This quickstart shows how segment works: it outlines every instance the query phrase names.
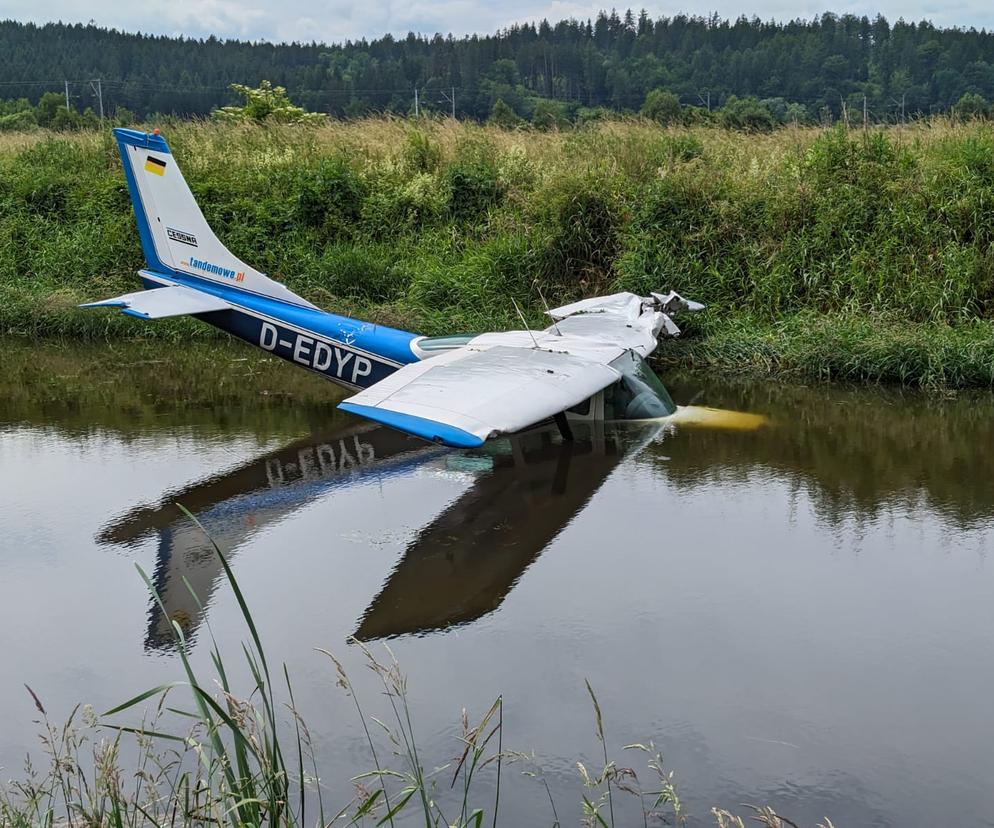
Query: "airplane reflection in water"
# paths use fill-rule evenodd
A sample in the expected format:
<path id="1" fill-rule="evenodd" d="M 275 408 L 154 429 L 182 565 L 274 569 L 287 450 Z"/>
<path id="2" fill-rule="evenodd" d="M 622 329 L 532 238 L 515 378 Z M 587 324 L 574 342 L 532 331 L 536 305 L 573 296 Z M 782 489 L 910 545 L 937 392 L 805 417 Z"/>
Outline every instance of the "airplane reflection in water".
<path id="1" fill-rule="evenodd" d="M 211 595 L 224 573 L 208 540 L 173 504 L 181 503 L 197 516 L 229 559 L 258 530 L 279 521 L 335 488 L 354 485 L 366 478 L 398 475 L 427 464 L 474 474 L 473 486 L 418 533 L 360 620 L 355 636 L 362 641 L 433 630 L 476 620 L 497 608 L 522 574 L 595 493 L 621 460 L 667 427 L 654 422 L 640 427 L 593 425 L 588 433 L 576 429 L 576 442 L 564 442 L 555 430 L 541 429 L 497 440 L 471 452 L 453 452 L 384 427 L 360 424 L 310 436 L 230 471 L 165 495 L 158 505 L 138 507 L 108 525 L 97 538 L 100 543 L 132 546 L 156 532 L 159 542 L 153 582 L 170 618 L 152 601 L 145 648 L 166 650 L 174 645 L 169 619 L 177 621 L 188 636 L 197 630 Z"/>

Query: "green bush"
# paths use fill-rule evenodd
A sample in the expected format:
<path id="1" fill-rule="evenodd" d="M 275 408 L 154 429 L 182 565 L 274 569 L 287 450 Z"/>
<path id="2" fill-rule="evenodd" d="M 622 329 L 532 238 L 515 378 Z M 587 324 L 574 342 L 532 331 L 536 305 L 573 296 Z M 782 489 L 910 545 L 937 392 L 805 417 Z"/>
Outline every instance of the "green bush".
<path id="1" fill-rule="evenodd" d="M 341 157 L 324 161 L 312 172 L 306 174 L 300 182 L 296 203 L 295 218 L 305 226 L 319 230 L 324 237 L 330 239 L 348 238 L 354 233 L 361 214 L 366 193 L 365 183 L 355 171 Z"/>
<path id="2" fill-rule="evenodd" d="M 585 175 L 565 176 L 552 180 L 538 193 L 539 211 L 543 234 L 542 254 L 544 261 L 544 279 L 557 296 L 577 295 L 595 292 L 605 287 L 609 281 L 613 265 L 621 247 L 621 234 L 625 213 L 621 197 L 612 178 L 600 172 L 590 172 Z"/>
<path id="3" fill-rule="evenodd" d="M 407 170 L 414 173 L 435 173 L 440 167 L 442 155 L 440 147 L 423 131 L 413 128 L 408 134 L 402 152 L 403 164 Z"/>
<path id="4" fill-rule="evenodd" d="M 671 162 L 687 162 L 704 156 L 704 144 L 696 136 L 689 134 L 674 134 L 666 137 L 663 142 L 664 147 Z"/>
<path id="5" fill-rule="evenodd" d="M 330 292 L 338 296 L 365 303 L 385 303 L 395 301 L 406 291 L 410 277 L 403 267 L 399 266 L 395 256 L 390 249 L 381 245 L 349 245 L 331 247 L 324 252 L 319 265 L 320 281 Z"/>
<path id="6" fill-rule="evenodd" d="M 678 96 L 666 89 L 654 89 L 648 93 L 640 111 L 643 117 L 665 124 L 678 123 L 681 119 L 681 105 Z"/>
<path id="7" fill-rule="evenodd" d="M 411 232 L 420 232 L 440 223 L 447 210 L 450 198 L 447 189 L 435 176 L 425 173 L 419 173 L 409 177 L 390 175 L 379 178 L 364 202 L 361 217 L 361 226 L 374 239 L 399 238 Z"/>
<path id="8" fill-rule="evenodd" d="M 474 221 L 484 217 L 489 209 L 498 205 L 504 195 L 504 188 L 500 178 L 496 153 L 492 146 L 481 144 L 460 146 L 457 156 L 445 171 L 445 179 L 450 195 L 449 206 L 452 217 L 460 221 Z"/>
<path id="9" fill-rule="evenodd" d="M 776 121 L 767 107 L 754 97 L 738 98 L 732 94 L 722 108 L 719 114 L 720 123 L 727 128 L 746 131 L 761 132 L 771 131 L 776 125 Z"/>

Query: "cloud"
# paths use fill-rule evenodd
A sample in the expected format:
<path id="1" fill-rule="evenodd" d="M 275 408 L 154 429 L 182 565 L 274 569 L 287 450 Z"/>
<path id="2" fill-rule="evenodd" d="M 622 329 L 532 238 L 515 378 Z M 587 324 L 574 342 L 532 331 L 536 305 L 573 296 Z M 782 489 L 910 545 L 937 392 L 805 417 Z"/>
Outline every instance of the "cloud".
<path id="1" fill-rule="evenodd" d="M 98 25 L 132 31 L 201 37 L 216 35 L 220 37 L 270 41 L 339 42 L 349 39 L 378 37 L 388 32 L 403 37 L 407 32 L 455 34 L 489 33 L 517 22 L 594 17 L 601 8 L 624 5 L 570 0 L 504 0 L 485 4 L 468 0 L 387 0 L 376 4 L 361 0 L 332 0 L 320 5 L 304 0 L 178 0 L 157 4 L 129 4 L 114 0 L 42 0 L 7 0 L 2 15 L 16 20 L 80 22 L 94 21 Z M 834 11 L 875 16 L 879 11 L 893 21 L 902 16 L 908 21 L 927 17 L 940 26 L 994 27 L 994 5 L 976 0 L 942 3 L 932 0 L 886 0 L 882 5 L 871 5 L 863 0 L 836 0 Z M 720 16 L 734 18 L 743 13 L 765 19 L 813 18 L 825 11 L 826 0 L 756 0 L 746 9 L 739 0 L 686 0 L 681 6 L 644 4 L 652 17 L 678 13 L 708 15 L 716 11 Z M 644 3 L 632 3 L 639 9 Z"/>

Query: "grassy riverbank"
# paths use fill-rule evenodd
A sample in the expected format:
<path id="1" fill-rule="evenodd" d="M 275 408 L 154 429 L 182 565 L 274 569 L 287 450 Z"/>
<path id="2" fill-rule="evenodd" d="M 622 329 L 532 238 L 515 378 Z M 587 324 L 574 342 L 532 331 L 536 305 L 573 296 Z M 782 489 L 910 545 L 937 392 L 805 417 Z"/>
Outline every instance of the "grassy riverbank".
<path id="1" fill-rule="evenodd" d="M 183 123 L 164 130 L 208 218 L 233 250 L 321 306 L 428 333 L 516 326 L 512 295 L 540 321 L 536 279 L 552 302 L 609 290 L 673 288 L 710 306 L 703 316 L 686 323 L 687 339 L 662 348 L 661 360 L 716 368 L 958 387 L 994 385 L 994 132 L 989 125 L 936 122 L 877 131 L 788 129 L 769 135 L 744 135 L 713 129 L 664 129 L 642 123 L 609 123 L 571 132 L 516 132 L 470 124 L 369 119 L 308 129 L 267 129 Z M 109 135 L 7 135 L 0 137 L 0 332 L 47 337 L 209 338 L 211 331 L 188 320 L 144 324 L 114 313 L 77 311 L 76 303 L 133 289 L 141 255 L 120 166 Z"/>

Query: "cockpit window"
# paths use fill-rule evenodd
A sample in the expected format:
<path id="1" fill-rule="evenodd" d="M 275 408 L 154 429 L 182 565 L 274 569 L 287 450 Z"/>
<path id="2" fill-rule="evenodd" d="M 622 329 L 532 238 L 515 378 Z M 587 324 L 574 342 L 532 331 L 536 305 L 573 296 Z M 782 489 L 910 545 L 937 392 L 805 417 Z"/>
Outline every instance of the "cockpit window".
<path id="1" fill-rule="evenodd" d="M 630 350 L 610 364 L 621 373 L 623 379 L 605 391 L 605 419 L 626 420 L 650 419 L 668 416 L 676 411 L 676 406 L 666 389 L 644 359 Z"/>
<path id="2" fill-rule="evenodd" d="M 459 334 L 445 336 L 425 337 L 418 339 L 416 342 L 417 347 L 426 352 L 430 352 L 450 350 L 463 346 L 467 344 L 479 334 Z"/>

